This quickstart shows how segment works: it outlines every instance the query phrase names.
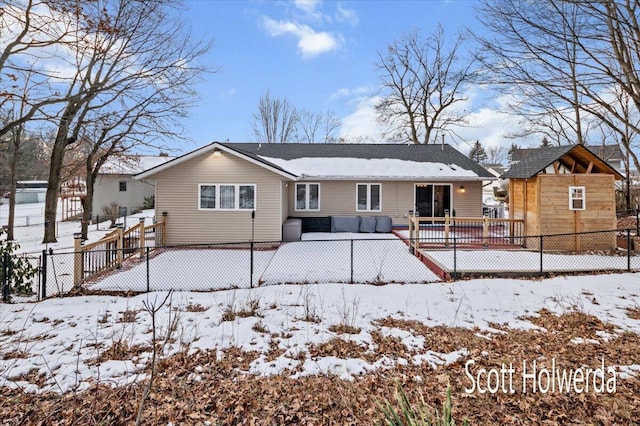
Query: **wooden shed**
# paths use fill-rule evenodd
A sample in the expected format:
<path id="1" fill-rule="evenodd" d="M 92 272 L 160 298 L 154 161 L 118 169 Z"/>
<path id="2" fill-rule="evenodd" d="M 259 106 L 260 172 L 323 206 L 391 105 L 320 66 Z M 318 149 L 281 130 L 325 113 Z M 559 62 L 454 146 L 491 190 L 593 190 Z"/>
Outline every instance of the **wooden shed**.
<path id="1" fill-rule="evenodd" d="M 514 164 L 502 177 L 509 179 L 509 210 L 510 218 L 524 220 L 524 235 L 528 236 L 583 233 L 597 231 L 610 231 L 616 228 L 615 180 L 625 179 L 620 173 L 583 145 L 568 145 L 570 146 L 547 147 L 531 150 L 527 158 Z M 576 236 L 572 235 L 543 238 L 543 249 L 575 252 L 595 250 L 611 250 L 616 248 L 616 236 L 614 232 L 608 232 Z M 527 248 L 539 249 L 540 238 L 526 238 Z"/>

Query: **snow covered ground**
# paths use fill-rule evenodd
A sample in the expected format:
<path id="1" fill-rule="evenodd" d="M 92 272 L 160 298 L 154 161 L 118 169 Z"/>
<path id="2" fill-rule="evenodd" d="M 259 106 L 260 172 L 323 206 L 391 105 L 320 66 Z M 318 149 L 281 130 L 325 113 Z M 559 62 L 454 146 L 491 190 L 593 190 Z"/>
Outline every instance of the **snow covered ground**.
<path id="1" fill-rule="evenodd" d="M 429 326 L 446 325 L 481 329 L 484 337 L 491 339 L 492 333 L 503 333 L 490 326 L 496 323 L 522 329 L 532 329 L 538 327 L 525 319 L 544 307 L 557 315 L 575 310 L 594 315 L 618 328 L 614 333 L 640 332 L 640 321 L 629 317 L 626 310 L 640 305 L 640 273 L 562 277 L 543 280 L 487 279 L 425 285 L 413 284 L 391 284 L 383 286 L 336 284 L 280 285 L 206 293 L 175 292 L 157 314 L 159 336 L 167 336 L 169 327 L 174 330 L 164 349 L 164 357 L 179 351 L 218 350 L 234 347 L 258 352 L 246 374 L 279 374 L 296 377 L 313 374 L 333 374 L 348 380 L 365 373 L 411 363 L 442 364 L 465 358 L 467 353 L 465 346 L 448 353 L 434 353 L 421 337 L 409 331 L 381 326 L 374 321 L 389 317 L 407 320 L 416 320 Z M 50 299 L 36 304 L 0 304 L 0 384 L 33 392 L 49 390 L 60 392 L 85 389 L 92 383 L 124 384 L 143 378 L 141 370 L 150 357 L 151 333 L 151 317 L 142 303 L 159 305 L 168 293 L 156 292 L 131 297 L 89 296 Z M 413 354 L 409 359 L 391 353 L 382 355 L 376 360 L 369 359 L 310 356 L 309 347 L 337 338 L 352 342 L 373 351 L 373 331 L 399 337 Z M 360 329 L 356 334 L 342 334 L 330 330 L 341 324 Z M 117 356 L 117 347 L 136 348 L 133 355 Z M 266 355 L 275 347 L 282 351 L 274 358 Z M 622 370 L 633 373 L 639 366 L 620 366 Z M 617 361 L 614 356 L 609 362 L 615 365 Z"/>
<path id="2" fill-rule="evenodd" d="M 456 255 L 456 267 L 458 271 L 471 272 L 494 272 L 498 271 L 517 272 L 540 272 L 540 253 L 529 251 L 485 249 L 487 250 L 457 250 Z M 594 254 L 556 254 L 544 253 L 542 261 L 544 272 L 592 271 L 627 270 L 627 255 L 613 256 Z M 454 271 L 454 257 L 453 250 L 420 250 L 426 255 L 442 266 L 444 270 Z M 631 256 L 631 270 L 640 270 L 640 255 Z"/>
<path id="3" fill-rule="evenodd" d="M 285 243 L 277 249 L 254 251 L 254 279 L 250 280 L 250 251 L 246 249 L 196 249 L 170 250 L 153 257 L 149 263 L 149 286 L 151 290 L 209 290 L 238 288 L 285 283 L 348 282 L 371 283 L 401 282 L 406 283 L 423 283 L 439 281 L 438 277 L 408 251 L 408 246 L 391 234 L 376 234 L 377 240 L 366 239 L 350 240 L 367 234 L 305 234 L 305 239 L 331 236 L 334 240 L 317 240 Z M 129 269 L 124 268 L 87 287 L 96 290 L 121 290 L 146 291 L 147 264 L 142 262 Z M 353 278 L 351 274 L 351 250 L 353 250 Z M 58 279 L 69 281 L 71 277 L 65 274 Z"/>
<path id="4" fill-rule="evenodd" d="M 72 249 L 74 245 L 73 234 L 80 231 L 80 221 L 61 221 L 61 204 L 58 205 L 57 239 L 57 243 L 47 244 L 41 244 L 44 231 L 44 203 L 34 203 L 16 205 L 16 225 L 14 229 L 15 239 L 20 246 L 19 253 L 26 253 L 39 254 L 43 249 L 66 250 Z M 87 243 L 97 241 L 110 231 L 109 227 L 110 221 L 90 225 Z M 137 224 L 140 217 L 145 217 L 147 225 L 153 222 L 154 210 L 145 210 L 137 214 L 126 217 L 127 227 Z M 4 204 L 0 206 L 0 226 L 6 224 L 8 219 L 8 205 Z M 26 217 L 29 217 L 29 226 L 25 226 L 27 222 Z"/>

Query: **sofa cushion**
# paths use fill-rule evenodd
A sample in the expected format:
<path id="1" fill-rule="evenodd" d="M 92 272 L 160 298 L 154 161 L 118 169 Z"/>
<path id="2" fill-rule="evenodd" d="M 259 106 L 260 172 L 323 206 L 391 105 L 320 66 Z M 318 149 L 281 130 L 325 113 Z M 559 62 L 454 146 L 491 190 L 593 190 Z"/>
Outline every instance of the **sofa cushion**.
<path id="1" fill-rule="evenodd" d="M 377 221 L 375 217 L 367 216 L 360 218 L 360 227 L 359 231 L 363 233 L 373 233 L 376 231 L 376 227 Z"/>
<path id="2" fill-rule="evenodd" d="M 323 217 L 304 217 L 300 218 L 302 221 L 302 232 L 305 233 L 318 232 L 325 233 L 331 232 L 331 220 L 329 216 L 325 216 Z"/>
<path id="3" fill-rule="evenodd" d="M 347 232 L 358 233 L 360 230 L 360 218 L 356 216 L 331 216 L 331 232 Z"/>
<path id="4" fill-rule="evenodd" d="M 392 221 L 390 217 L 388 216 L 377 216 L 376 219 L 376 232 L 381 233 L 390 233 L 392 230 Z"/>

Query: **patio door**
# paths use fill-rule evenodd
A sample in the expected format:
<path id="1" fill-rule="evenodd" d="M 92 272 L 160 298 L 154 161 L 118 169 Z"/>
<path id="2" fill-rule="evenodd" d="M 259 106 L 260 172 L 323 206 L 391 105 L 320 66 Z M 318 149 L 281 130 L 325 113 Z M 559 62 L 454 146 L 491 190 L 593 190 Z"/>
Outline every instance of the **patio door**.
<path id="1" fill-rule="evenodd" d="M 451 184 L 415 184 L 415 201 L 416 215 L 424 217 L 444 217 L 446 212 L 447 213 L 451 214 Z"/>

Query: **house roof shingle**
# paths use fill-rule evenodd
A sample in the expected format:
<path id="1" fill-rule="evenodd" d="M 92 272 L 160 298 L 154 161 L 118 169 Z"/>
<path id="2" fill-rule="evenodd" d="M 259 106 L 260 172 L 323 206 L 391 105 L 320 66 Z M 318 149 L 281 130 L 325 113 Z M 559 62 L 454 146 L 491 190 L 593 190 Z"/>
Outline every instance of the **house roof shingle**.
<path id="1" fill-rule="evenodd" d="M 278 171 L 299 177 L 314 177 L 343 179 L 368 177 L 373 178 L 414 178 L 421 173 L 426 178 L 431 177 L 435 174 L 444 178 L 491 179 L 496 178 L 477 163 L 447 144 L 440 145 L 390 144 L 269 144 L 247 143 L 219 143 L 215 142 L 155 169 L 160 170 L 178 163 L 181 158 L 193 156 L 216 148 L 227 149 Z M 142 174 L 146 176 L 155 173 L 152 169 Z"/>
<path id="2" fill-rule="evenodd" d="M 587 169 L 590 161 L 594 164 L 594 173 L 607 173 L 616 175 L 616 179 L 623 179 L 622 175 L 611 166 L 583 145 L 567 145 L 563 146 L 547 147 L 522 150 L 519 151 L 526 151 L 526 156 L 511 166 L 509 170 L 502 175 L 502 178 L 520 178 L 527 179 L 532 177 L 544 170 L 555 162 L 560 161 L 566 168 L 571 169 L 575 163 L 581 172 Z"/>

